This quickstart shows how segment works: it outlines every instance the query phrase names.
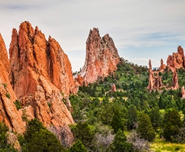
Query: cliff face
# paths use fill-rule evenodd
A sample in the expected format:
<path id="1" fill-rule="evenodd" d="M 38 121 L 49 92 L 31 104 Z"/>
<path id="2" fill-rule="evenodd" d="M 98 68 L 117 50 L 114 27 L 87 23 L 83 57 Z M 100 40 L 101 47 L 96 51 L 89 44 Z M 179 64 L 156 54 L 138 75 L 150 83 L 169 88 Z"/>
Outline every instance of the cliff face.
<path id="1" fill-rule="evenodd" d="M 13 29 L 12 36 L 12 40 L 10 46 L 10 62 L 11 70 L 10 75 L 11 83 L 16 95 L 21 102 L 24 107 L 25 112 L 29 119 L 33 118 L 37 118 L 49 129 L 58 137 L 63 144 L 69 145 L 72 143 L 73 137 L 68 125 L 74 123 L 73 119 L 70 113 L 63 102 L 64 95 L 63 94 L 67 95 L 71 93 L 75 93 L 77 91 L 72 74 L 71 65 L 67 56 L 61 48 L 57 41 L 49 36 L 48 42 L 45 38 L 44 34 L 36 27 L 34 30 L 29 22 L 23 22 L 19 28 L 19 32 L 15 29 Z"/>
<path id="2" fill-rule="evenodd" d="M 95 82 L 98 78 L 99 77 L 105 77 L 117 69 L 117 64 L 119 63 L 120 59 L 117 50 L 111 37 L 107 34 L 103 37 L 101 38 L 99 34 L 99 30 L 97 28 L 93 28 L 93 30 L 90 30 L 89 36 L 86 43 L 86 55 L 85 64 L 80 74 L 84 79 L 84 82 L 87 83 L 91 83 Z"/>
<path id="3" fill-rule="evenodd" d="M 183 68 L 185 68 L 185 60 L 183 48 L 180 46 L 178 46 L 177 51 L 176 53 L 173 53 L 173 55 L 169 55 L 167 61 L 167 67 L 173 71 L 176 69 Z"/>
<path id="4" fill-rule="evenodd" d="M 4 41 L 0 33 L 0 121 L 4 121 L 7 126 L 8 126 L 10 130 L 13 130 L 19 133 L 23 133 L 25 130 L 25 126 L 20 115 L 19 114 L 14 103 L 16 99 L 16 97 L 12 88 L 10 84 L 9 77 L 9 66 L 10 66 L 7 53 L 7 50 L 6 50 Z"/>

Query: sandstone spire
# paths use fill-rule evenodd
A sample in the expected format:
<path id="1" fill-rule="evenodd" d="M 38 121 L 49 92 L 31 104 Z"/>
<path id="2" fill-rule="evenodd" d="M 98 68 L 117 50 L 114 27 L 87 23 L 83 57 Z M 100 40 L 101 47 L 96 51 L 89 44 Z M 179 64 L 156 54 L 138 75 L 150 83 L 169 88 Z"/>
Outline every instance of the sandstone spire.
<path id="1" fill-rule="evenodd" d="M 176 69 L 183 68 L 185 67 L 185 60 L 183 48 L 180 46 L 178 46 L 177 51 L 177 53 L 173 53 L 173 55 L 169 55 L 167 60 L 167 64 L 168 68 L 172 70 L 173 72 L 175 68 Z"/>
<path id="2" fill-rule="evenodd" d="M 178 75 L 176 71 L 177 70 L 174 70 L 173 75 L 173 79 L 172 82 L 174 91 L 175 90 L 179 88 L 178 79 Z"/>
<path id="3" fill-rule="evenodd" d="M 98 78 L 99 77 L 105 77 L 117 69 L 117 64 L 119 63 L 120 59 L 118 52 L 111 37 L 107 34 L 101 38 L 99 34 L 99 30 L 97 28 L 93 28 L 93 30 L 90 30 L 90 31 L 86 44 L 86 55 L 85 64 L 80 74 L 84 79 L 85 83 L 91 83 L 95 82 Z"/>
<path id="4" fill-rule="evenodd" d="M 156 90 L 160 90 L 163 86 L 162 79 L 160 75 L 159 77 L 159 73 L 157 70 L 156 72 L 152 71 L 152 67 L 151 60 L 149 60 L 149 84 L 147 88 L 149 91 Z"/>
<path id="5" fill-rule="evenodd" d="M 29 22 L 23 22 L 19 28 L 19 32 L 14 28 L 12 34 L 12 39 L 9 52 L 10 52 L 11 76 L 10 74 L 11 83 L 16 94 L 19 99 L 22 103 L 26 112 L 29 117 L 29 119 L 33 118 L 37 118 L 60 139 L 61 142 L 69 146 L 72 143 L 73 137 L 68 125 L 74 123 L 73 119 L 70 113 L 62 101 L 65 95 L 69 95 L 71 93 L 75 93 L 77 89 L 75 86 L 74 81 L 72 74 L 71 65 L 67 56 L 62 49 L 59 44 L 56 40 L 50 37 L 46 41 L 45 35 L 36 27 L 34 30 Z"/>
<path id="6" fill-rule="evenodd" d="M 23 133 L 25 130 L 25 125 L 24 125 L 21 117 L 18 112 L 14 103 L 16 99 L 16 97 L 10 84 L 9 77 L 9 62 L 7 52 L 4 41 L 0 33 L 0 121 L 4 121 L 5 123 L 9 128 L 10 129 L 15 131 L 19 133 Z"/>
<path id="7" fill-rule="evenodd" d="M 161 72 L 162 72 L 166 69 L 166 65 L 163 63 L 163 59 L 161 59 L 161 64 L 159 70 Z"/>

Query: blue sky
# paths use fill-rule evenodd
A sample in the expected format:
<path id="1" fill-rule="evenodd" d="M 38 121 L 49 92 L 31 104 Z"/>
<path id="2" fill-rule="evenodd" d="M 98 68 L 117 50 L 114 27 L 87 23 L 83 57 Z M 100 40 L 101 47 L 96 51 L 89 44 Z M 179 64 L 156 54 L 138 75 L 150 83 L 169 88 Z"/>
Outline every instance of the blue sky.
<path id="1" fill-rule="evenodd" d="M 165 63 L 168 56 L 169 55 L 177 51 L 177 46 L 180 45 L 185 48 L 185 0 L 106 0 L 40 0 L 0 0 L 0 18 L 1 22 L 0 27 L 0 31 L 6 43 L 7 49 L 9 49 L 12 28 L 18 28 L 21 22 L 28 21 L 34 26 L 38 26 L 45 34 L 46 38 L 50 35 L 58 41 L 70 60 L 74 71 L 79 70 L 84 64 L 86 48 L 86 40 L 89 34 L 89 30 L 95 27 L 99 28 L 100 34 L 102 36 L 108 33 L 113 39 L 120 55 L 132 62 L 142 65 L 148 65 L 148 59 L 152 60 L 153 67 L 158 67 L 160 64 L 160 59 L 163 58 Z"/>

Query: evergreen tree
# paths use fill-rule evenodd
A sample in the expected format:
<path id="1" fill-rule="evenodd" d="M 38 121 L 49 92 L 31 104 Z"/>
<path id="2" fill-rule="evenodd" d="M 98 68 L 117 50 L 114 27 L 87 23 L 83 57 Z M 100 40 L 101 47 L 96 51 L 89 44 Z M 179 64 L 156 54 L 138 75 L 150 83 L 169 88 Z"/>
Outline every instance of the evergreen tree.
<path id="1" fill-rule="evenodd" d="M 87 152 L 87 149 L 80 140 L 77 140 L 72 146 L 69 151 L 72 152 Z"/>
<path id="2" fill-rule="evenodd" d="M 30 143 L 29 141 L 27 148 L 28 146 L 28 151 L 31 152 L 61 152 L 62 150 L 62 149 L 61 145 L 59 141 L 56 137 L 56 136 L 46 129 L 42 129 L 38 131 L 33 134 L 31 140 L 30 138 Z"/>
<path id="3" fill-rule="evenodd" d="M 131 144 L 126 141 L 126 137 L 123 131 L 119 129 L 117 132 L 113 142 L 110 146 L 108 151 L 112 150 L 110 151 L 114 152 L 131 152 L 133 151 L 132 146 Z"/>
<path id="4" fill-rule="evenodd" d="M 137 121 L 137 110 L 135 106 L 133 105 L 131 105 L 128 110 L 128 129 L 133 129 L 134 127 L 134 123 L 138 122 Z"/>
<path id="5" fill-rule="evenodd" d="M 179 130 L 181 126 L 182 123 L 181 122 L 179 112 L 178 114 L 177 110 L 171 109 L 173 110 L 168 110 L 164 117 L 164 123 L 163 121 L 164 127 L 164 138 L 167 140 L 171 141 L 173 140 L 173 136 L 177 135 L 179 134 Z"/>
<path id="6" fill-rule="evenodd" d="M 152 109 L 150 113 L 150 118 L 153 126 L 156 131 L 158 127 L 159 127 L 161 119 L 159 108 L 160 107 L 156 106 L 153 108 Z"/>
<path id="7" fill-rule="evenodd" d="M 142 113 L 139 119 L 138 127 L 137 132 L 139 133 L 141 137 L 149 141 L 150 141 L 154 140 L 155 136 L 155 132 L 153 127 L 151 123 L 150 117 L 146 114 Z"/>
<path id="8" fill-rule="evenodd" d="M 114 114 L 111 124 L 111 125 L 113 129 L 115 134 L 119 129 L 123 130 L 124 129 L 124 125 L 121 119 L 121 117 L 119 111 L 115 111 Z"/>
<path id="9" fill-rule="evenodd" d="M 74 136 L 76 140 L 81 140 L 83 144 L 87 147 L 91 146 L 92 140 L 94 139 L 94 135 L 95 133 L 93 128 L 94 127 L 90 125 L 89 126 L 87 122 L 84 123 L 80 122 L 75 126 L 77 127 L 72 128 L 72 131 Z"/>

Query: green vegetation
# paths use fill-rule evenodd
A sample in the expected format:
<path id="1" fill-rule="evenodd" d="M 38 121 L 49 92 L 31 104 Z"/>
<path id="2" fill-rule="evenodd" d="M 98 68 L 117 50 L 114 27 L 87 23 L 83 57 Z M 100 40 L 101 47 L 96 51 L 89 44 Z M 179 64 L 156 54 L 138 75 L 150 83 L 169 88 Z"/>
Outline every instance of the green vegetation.
<path id="1" fill-rule="evenodd" d="M 79 140 L 75 142 L 72 146 L 69 151 L 72 152 L 87 152 L 87 150 L 80 140 Z"/>
<path id="2" fill-rule="evenodd" d="M 6 93 L 6 96 L 9 100 L 11 97 L 12 96 L 8 93 Z"/>
<path id="3" fill-rule="evenodd" d="M 150 120 L 150 117 L 146 114 L 142 113 L 139 119 L 138 128 L 137 127 L 137 131 L 140 135 L 142 139 L 143 138 L 149 141 L 150 141 L 154 140 L 155 136 L 155 132 Z"/>
<path id="4" fill-rule="evenodd" d="M 118 131 L 115 137 L 113 142 L 110 146 L 109 150 L 107 151 L 118 152 L 132 152 L 133 150 L 132 145 L 125 140 L 127 140 L 125 135 L 123 131 L 119 130 Z"/>
<path id="5" fill-rule="evenodd" d="M 103 79 L 99 78 L 97 82 L 88 85 L 88 87 L 84 86 L 81 87 L 77 95 L 71 95 L 70 98 L 73 110 L 72 114 L 74 119 L 77 124 L 82 123 L 86 123 L 87 127 L 89 124 L 93 129 L 94 136 L 88 140 L 88 144 L 82 139 L 84 138 L 75 136 L 75 140 L 80 139 L 89 151 L 102 151 L 111 150 L 111 146 L 113 145 L 118 130 L 124 131 L 128 131 L 127 137 L 132 137 L 132 139 L 127 140 L 131 145 L 133 151 L 143 151 L 138 149 L 141 146 L 144 152 L 150 149 L 147 142 L 156 143 L 156 136 L 160 135 L 159 140 L 163 141 L 178 142 L 185 141 L 185 125 L 179 125 L 183 123 L 185 111 L 185 99 L 181 99 L 181 88 L 185 83 L 185 71 L 181 69 L 177 70 L 180 88 L 176 90 L 169 89 L 160 91 L 154 91 L 150 92 L 147 90 L 148 82 L 148 71 L 147 67 L 138 66 L 121 58 L 121 62 L 118 66 L 118 70 L 108 77 Z M 172 72 L 166 70 L 162 73 L 160 73 L 163 79 L 163 84 L 168 88 L 172 86 Z M 173 114 L 177 122 L 173 123 L 173 117 L 168 119 L 169 111 L 177 111 Z M 113 83 L 116 85 L 117 91 L 113 93 L 110 91 Z M 80 132 L 87 132 L 83 127 Z M 132 134 L 133 130 L 137 130 L 137 133 Z M 101 130 L 98 128 L 106 128 L 106 130 Z M 105 142 L 99 142 L 100 139 Z M 141 145 L 147 145 L 142 147 Z"/>
<path id="6" fill-rule="evenodd" d="M 17 99 L 14 103 L 17 109 L 18 110 L 22 108 L 21 102 L 18 100 Z"/>
<path id="7" fill-rule="evenodd" d="M 76 123 L 73 125 L 69 125 L 74 136 L 74 142 L 72 146 L 67 149 L 64 149 L 54 135 L 50 132 L 36 119 L 28 122 L 26 113 L 23 109 L 22 119 L 27 123 L 27 130 L 23 136 L 19 136 L 19 140 L 23 152 L 36 151 L 63 151 L 76 152 L 80 151 L 103 152 L 116 152 L 120 151 L 127 152 L 154 151 L 158 152 L 169 151 L 183 151 L 185 148 L 185 121 L 184 117 L 185 111 L 185 99 L 181 99 L 181 88 L 185 83 L 185 70 L 179 69 L 177 70 L 180 88 L 176 90 L 169 89 L 172 84 L 172 72 L 168 71 L 167 70 L 159 74 L 162 76 L 165 87 L 159 91 L 153 91 L 149 92 L 147 89 L 148 83 L 148 71 L 147 67 L 139 66 L 128 62 L 127 60 L 121 59 L 118 70 L 109 76 L 103 79 L 99 78 L 95 83 L 80 87 L 77 95 L 70 95 L 70 99 L 72 106 L 72 115 Z M 116 86 L 117 91 L 112 93 L 111 88 L 113 82 Z M 17 108 L 21 108 L 18 101 L 15 103 Z M 6 141 L 6 137 L 2 135 L 3 141 Z M 48 105 L 50 107 L 49 102 Z"/>
<path id="8" fill-rule="evenodd" d="M 22 147 L 22 151 L 25 152 L 61 152 L 63 148 L 62 147 L 59 141 L 55 136 L 55 135 L 46 129 L 41 122 L 36 119 L 32 119 L 32 120 L 28 122 L 27 127 L 27 129 L 23 136 L 19 136 L 19 141 Z"/>
<path id="9" fill-rule="evenodd" d="M 2 83 L 3 87 L 6 89 L 7 88 L 7 84 L 6 83 Z"/>
<path id="10" fill-rule="evenodd" d="M 9 144 L 7 144 L 7 135 L 6 134 L 8 130 L 8 128 L 4 123 L 0 122 L 0 152 L 10 152 L 8 151 L 13 152 L 17 152 L 17 150 L 16 150 Z"/>

